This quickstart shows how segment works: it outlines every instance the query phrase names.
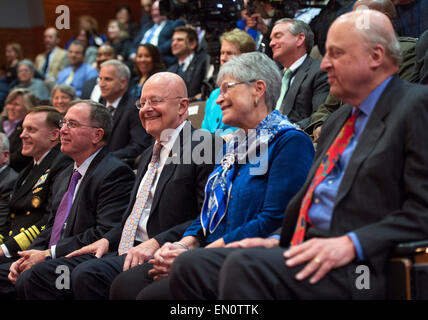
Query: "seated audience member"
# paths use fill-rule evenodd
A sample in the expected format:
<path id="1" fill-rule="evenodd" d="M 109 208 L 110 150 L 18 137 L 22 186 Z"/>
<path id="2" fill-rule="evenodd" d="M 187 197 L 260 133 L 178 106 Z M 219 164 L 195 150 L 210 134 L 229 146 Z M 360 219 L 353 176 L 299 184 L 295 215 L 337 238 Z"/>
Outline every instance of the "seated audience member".
<path id="1" fill-rule="evenodd" d="M 87 46 L 93 46 L 98 47 L 108 40 L 107 39 L 106 36 L 98 33 L 98 24 L 97 20 L 93 17 L 88 15 L 82 15 L 78 17 L 78 34 L 70 39 L 68 41 L 65 46 L 65 50 L 70 46 L 73 41 L 77 40 L 80 30 L 84 30 L 88 32 L 87 37 L 88 42 Z"/>
<path id="2" fill-rule="evenodd" d="M 329 85 L 327 81 L 327 76 L 320 68 L 320 62 L 314 59 L 309 56 L 313 45 L 314 37 L 309 25 L 301 21 L 284 18 L 276 21 L 272 30 L 270 43 L 273 53 L 273 59 L 279 63 L 284 67 L 281 90 L 281 93 L 276 105 L 276 109 L 289 117 L 290 121 L 298 123 L 301 128 L 305 128 L 309 123 L 311 116 L 325 100 L 329 91 Z"/>
<path id="3" fill-rule="evenodd" d="M 247 239 L 232 246 L 248 249 L 232 249 L 194 250 L 180 256 L 172 267 L 170 283 L 173 297 L 179 299 L 290 299 L 385 299 L 387 267 L 390 255 L 397 243 L 424 240 L 428 232 L 426 170 L 428 163 L 428 140 L 420 138 L 428 121 L 428 88 L 401 80 L 396 74 L 400 64 L 400 49 L 392 24 L 386 15 L 377 11 L 365 10 L 344 14 L 333 23 L 328 32 L 325 55 L 320 67 L 328 73 L 332 94 L 347 103 L 329 117 L 322 131 L 315 160 L 304 186 L 288 205 L 282 225 L 280 240 L 270 239 Z M 354 286 L 361 274 L 355 271 L 361 264 L 370 271 L 370 286 L 360 291 Z M 365 18 L 370 19 L 370 28 L 360 28 L 358 22 Z M 198 283 L 195 279 L 205 279 Z"/>
<path id="4" fill-rule="evenodd" d="M 154 253 L 154 258 L 144 265 L 136 267 L 118 276 L 113 283 L 111 289 L 111 299 L 135 299 L 138 293 L 138 299 L 169 299 L 168 281 L 169 269 L 174 259 L 187 249 L 201 247 L 209 248 L 223 247 L 229 243 L 249 237 L 265 237 L 279 228 L 288 202 L 299 190 L 307 175 L 312 162 L 314 152 L 310 138 L 303 132 L 290 123 L 287 118 L 274 109 L 280 90 L 281 76 L 276 64 L 262 52 L 251 52 L 234 57 L 221 67 L 217 80 L 221 93 L 217 101 L 223 108 L 223 122 L 239 128 L 225 146 L 225 154 L 208 179 L 205 189 L 205 198 L 201 214 L 183 234 L 181 241 L 174 243 L 166 243 Z M 259 151 L 258 158 L 255 150 Z"/>
<path id="5" fill-rule="evenodd" d="M 81 97 L 83 99 L 89 99 L 99 103 L 101 96 L 101 92 L 98 83 L 98 76 L 97 76 L 90 79 L 85 82 L 82 88 L 82 92 Z M 110 44 L 104 43 L 97 49 L 97 54 L 96 59 L 92 66 L 99 72 L 101 64 L 107 60 L 116 59 L 116 55 L 114 49 Z"/>
<path id="6" fill-rule="evenodd" d="M 392 0 L 395 5 L 397 12 L 397 18 L 394 24 L 395 25 L 395 29 L 400 36 L 409 37 L 419 38 L 424 31 L 428 29 L 428 19 L 424 18 L 428 16 L 428 2 L 423 0 Z"/>
<path id="7" fill-rule="evenodd" d="M 2 244 L 5 238 L 8 233 L 7 222 L 9 219 L 9 202 L 13 189 L 13 187 L 18 176 L 15 170 L 14 170 L 8 166 L 9 160 L 9 142 L 7 137 L 4 133 L 0 133 L 0 245 Z"/>
<path id="8" fill-rule="evenodd" d="M 322 128 L 322 125 L 331 113 L 338 109 L 343 103 L 341 100 L 333 96 L 329 93 L 325 101 L 312 116 L 310 124 L 305 128 L 306 132 L 314 137 L 314 142 L 318 138 Z M 397 74 L 401 79 L 411 81 L 412 74 L 416 60 L 415 53 L 416 39 L 407 37 L 398 37 L 398 41 L 400 45 L 400 50 L 402 58 L 399 69 Z M 370 9 L 382 12 L 394 23 L 396 16 L 396 11 L 393 2 L 390 0 L 357 0 L 353 6 L 353 11 L 359 10 Z"/>
<path id="9" fill-rule="evenodd" d="M 113 47 L 118 60 L 123 61 L 128 59 L 132 42 L 127 31 L 122 23 L 117 20 L 109 20 L 107 28 L 107 42 Z"/>
<path id="10" fill-rule="evenodd" d="M 144 84 L 149 77 L 155 73 L 165 70 L 165 65 L 156 46 L 148 43 L 144 44 L 140 44 L 137 50 L 137 54 L 135 60 L 135 64 L 134 68 L 136 76 L 131 79 L 129 86 L 129 93 L 132 98 L 136 101 L 138 101 L 141 95 L 141 91 Z"/>
<path id="11" fill-rule="evenodd" d="M 132 21 L 132 12 L 130 7 L 126 5 L 121 5 L 116 8 L 115 13 L 115 18 L 123 25 L 129 36 L 132 39 L 136 36 L 139 30 L 139 25 L 136 23 Z M 128 58 L 128 56 L 124 56 L 124 58 Z"/>
<path id="12" fill-rule="evenodd" d="M 415 49 L 415 57 L 416 61 L 414 67 L 414 69 L 411 80 L 413 82 L 420 83 L 428 86 L 428 28 L 421 36 L 418 40 Z"/>
<path id="13" fill-rule="evenodd" d="M 99 84 L 103 103 L 113 118 L 113 126 L 111 134 L 106 147 L 112 154 L 124 160 L 133 167 L 136 159 L 143 151 L 151 145 L 151 137 L 146 132 L 138 118 L 138 111 L 135 107 L 135 101 L 128 93 L 128 84 L 130 77 L 130 72 L 127 66 L 123 63 L 117 60 L 108 60 L 101 65 L 99 80 Z"/>
<path id="14" fill-rule="evenodd" d="M 45 78 L 45 81 L 52 86 L 56 81 L 59 71 L 66 67 L 67 63 L 67 51 L 59 47 L 58 45 L 60 42 L 59 31 L 52 27 L 48 27 L 44 32 L 43 40 L 45 47 L 45 52 L 38 54 L 35 59 L 35 65 L 36 69 L 40 71 Z"/>
<path id="15" fill-rule="evenodd" d="M 18 84 L 13 88 L 22 88 L 27 89 L 35 94 L 36 98 L 38 99 L 41 104 L 45 104 L 49 102 L 50 99 L 49 94 L 49 90 L 44 81 L 40 79 L 34 78 L 35 72 L 35 67 L 33 63 L 27 59 L 23 59 L 18 64 L 17 70 Z"/>
<path id="16" fill-rule="evenodd" d="M 171 73 L 157 73 L 150 78 L 144 86 L 140 102 L 140 120 L 147 130 L 157 142 L 143 153 L 135 184 L 131 193 L 131 201 L 123 217 L 121 224 L 105 234 L 102 239 L 67 256 L 58 260 L 56 264 L 63 263 L 70 268 L 73 286 L 72 290 L 58 290 L 51 280 L 30 277 L 22 283 L 20 292 L 26 293 L 22 298 L 33 299 L 58 299 L 62 298 L 89 299 L 107 299 L 111 283 L 117 274 L 143 261 L 165 242 L 174 240 L 178 235 L 199 213 L 202 205 L 206 180 L 212 170 L 215 155 L 212 151 L 213 136 L 207 132 L 202 133 L 198 142 L 192 138 L 197 132 L 186 119 L 188 104 L 185 85 L 181 78 Z M 193 158 L 186 161 L 186 153 L 201 147 L 201 143 L 205 148 L 204 159 L 199 165 Z M 36 290 L 31 289 L 36 282 L 42 286 Z M 172 227 L 174 232 L 162 233 Z M 157 113 L 160 117 L 152 118 Z M 117 250 L 120 242 L 119 256 Z M 93 273 L 94 267 L 99 271 Z"/>
<path id="17" fill-rule="evenodd" d="M 151 15 L 151 11 L 154 0 L 141 0 L 142 15 L 141 16 L 140 23 L 140 27 L 144 26 L 146 23 L 150 23 L 152 20 Z M 136 36 L 136 35 L 132 37 L 135 38 Z"/>
<path id="18" fill-rule="evenodd" d="M 177 62 L 169 67 L 168 71 L 180 75 L 184 80 L 188 90 L 189 99 L 197 99 L 201 97 L 202 82 L 206 79 L 210 63 L 210 56 L 205 52 L 196 52 L 196 48 L 198 47 L 198 36 L 196 31 L 193 27 L 187 26 L 180 26 L 175 29 L 172 39 L 171 50 L 173 55 L 177 58 Z"/>
<path id="19" fill-rule="evenodd" d="M 22 131 L 22 124 L 25 117 L 31 108 L 35 107 L 38 103 L 36 96 L 30 91 L 26 89 L 15 89 L 10 92 L 5 101 L 5 106 L 4 115 L 0 122 L 0 131 L 5 133 L 8 137 L 10 145 L 10 165 L 15 171 L 20 172 L 31 161 L 30 157 L 23 156 L 21 153 L 22 147 L 22 142 L 20 138 Z"/>
<path id="20" fill-rule="evenodd" d="M 76 99 L 76 94 L 74 88 L 68 85 L 64 84 L 60 84 L 55 86 L 52 90 L 51 95 L 52 106 L 63 115 L 65 115 L 69 107 L 71 102 Z"/>
<path id="21" fill-rule="evenodd" d="M 255 51 L 255 42 L 249 34 L 239 29 L 234 29 L 234 30 L 223 33 L 220 39 L 221 46 L 220 51 L 220 67 L 226 62 L 230 60 L 233 56 L 242 54 L 243 53 Z M 216 102 L 220 94 L 220 89 L 216 88 L 211 93 L 205 105 L 205 115 L 201 127 L 212 133 L 216 133 L 220 135 L 229 134 L 238 128 L 235 127 L 231 127 L 223 123 L 222 119 L 223 117 L 221 107 Z"/>
<path id="22" fill-rule="evenodd" d="M 46 227 L 27 250 L 19 253 L 20 259 L 11 264 L 4 264 L 0 266 L 0 294 L 5 295 L 12 295 L 15 291 L 15 282 L 26 283 L 26 279 L 41 276 L 56 276 L 55 271 L 60 258 L 71 252 L 100 239 L 120 222 L 128 204 L 131 189 L 134 182 L 134 174 L 129 166 L 110 154 L 104 147 L 111 131 L 111 118 L 104 106 L 89 100 L 78 101 L 70 107 L 60 125 L 61 151 L 71 157 L 74 161 L 56 179 L 54 187 L 55 195 L 50 216 Z"/>
<path id="23" fill-rule="evenodd" d="M 53 185 L 59 173 L 71 163 L 71 159 L 67 156 L 60 152 L 59 135 L 59 123 L 62 117 L 58 111 L 51 107 L 35 107 L 25 116 L 20 137 L 23 143 L 22 154 L 33 159 L 19 175 L 9 201 L 9 218 L 6 222 L 5 226 L 7 233 L 0 248 L 0 263 L 12 262 L 18 258 L 17 252 L 26 250 L 45 227 L 50 213 L 50 209 L 55 191 Z"/>
<path id="24" fill-rule="evenodd" d="M 72 86 L 76 91 L 77 96 L 80 97 L 82 88 L 84 83 L 88 80 L 98 76 L 98 72 L 92 67 L 88 64 L 84 62 L 84 57 L 85 47 L 84 43 L 76 40 L 72 42 L 68 49 L 68 58 L 70 66 L 60 71 L 58 75 L 57 84 L 61 84 L 64 83 Z"/>
<path id="25" fill-rule="evenodd" d="M 180 19 L 176 20 L 169 20 L 165 15 L 161 15 L 159 9 L 159 1 L 155 1 L 151 8 L 151 16 L 152 20 L 142 25 L 139 33 L 134 40 L 132 52 L 130 56 L 130 59 L 134 60 L 137 49 L 139 44 L 150 43 L 157 47 L 166 66 L 169 67 L 177 61 L 171 51 L 172 35 L 173 37 L 174 30 L 177 26 L 184 25 L 184 21 Z"/>
<path id="26" fill-rule="evenodd" d="M 23 58 L 23 52 L 22 47 L 19 43 L 13 42 L 11 43 L 7 43 L 5 47 L 5 58 L 6 78 L 6 82 L 7 82 L 9 86 L 13 85 L 14 83 L 17 79 L 17 70 L 18 62 L 22 60 Z"/>

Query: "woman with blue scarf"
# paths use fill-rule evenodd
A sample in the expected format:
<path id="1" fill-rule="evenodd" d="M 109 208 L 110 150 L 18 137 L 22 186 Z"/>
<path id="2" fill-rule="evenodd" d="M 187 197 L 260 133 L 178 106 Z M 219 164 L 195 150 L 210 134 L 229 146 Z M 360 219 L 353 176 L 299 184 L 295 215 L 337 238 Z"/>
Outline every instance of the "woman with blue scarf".
<path id="1" fill-rule="evenodd" d="M 155 254 L 154 259 L 148 261 L 154 266 L 147 274 L 154 276 L 154 282 L 143 286 L 138 298 L 145 299 L 169 298 L 168 272 L 176 256 L 189 249 L 200 247 L 222 247 L 231 242 L 252 237 L 266 237 L 280 227 L 288 202 L 303 185 L 312 163 L 314 152 L 310 138 L 288 121 L 287 117 L 273 110 L 280 92 L 281 76 L 276 64 L 264 54 L 259 52 L 253 52 L 236 56 L 221 67 L 217 80 L 220 90 L 220 94 L 217 103 L 221 106 L 224 123 L 239 128 L 225 146 L 221 159 L 208 179 L 205 190 L 205 198 L 201 214 L 185 231 L 181 240 L 174 243 L 166 243 Z M 126 272 L 114 281 L 126 281 L 126 273 L 139 271 L 137 267 Z M 119 286 L 113 283 L 111 296 L 115 297 L 114 288 Z"/>

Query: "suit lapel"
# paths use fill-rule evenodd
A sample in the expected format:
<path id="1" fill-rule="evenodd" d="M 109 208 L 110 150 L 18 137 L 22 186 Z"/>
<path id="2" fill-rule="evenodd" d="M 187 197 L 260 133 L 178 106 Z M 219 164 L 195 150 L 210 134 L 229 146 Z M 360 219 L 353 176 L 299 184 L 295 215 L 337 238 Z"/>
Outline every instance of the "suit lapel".
<path id="1" fill-rule="evenodd" d="M 189 122 L 186 122 L 180 133 L 177 138 L 169 155 L 167 162 L 164 166 L 161 175 L 157 184 L 151 208 L 151 213 L 154 212 L 158 204 L 161 195 L 166 184 L 169 180 L 175 171 L 177 167 L 177 162 L 183 163 L 183 158 L 184 150 L 190 150 L 189 145 L 191 142 L 191 135 L 186 134 L 193 130 Z M 175 160 L 178 156 L 179 161 Z"/>
<path id="2" fill-rule="evenodd" d="M 311 60 L 310 62 L 309 55 L 304 61 L 302 65 L 299 67 L 295 73 L 294 78 L 286 93 L 284 101 L 282 105 L 282 114 L 288 115 L 294 106 L 297 94 L 301 85 L 307 76 L 307 72 L 310 66 Z"/>
<path id="3" fill-rule="evenodd" d="M 112 132 L 113 134 L 120 121 L 120 120 L 124 112 L 128 102 L 128 97 L 126 92 L 122 97 L 114 113 L 113 120 L 113 125 Z"/>

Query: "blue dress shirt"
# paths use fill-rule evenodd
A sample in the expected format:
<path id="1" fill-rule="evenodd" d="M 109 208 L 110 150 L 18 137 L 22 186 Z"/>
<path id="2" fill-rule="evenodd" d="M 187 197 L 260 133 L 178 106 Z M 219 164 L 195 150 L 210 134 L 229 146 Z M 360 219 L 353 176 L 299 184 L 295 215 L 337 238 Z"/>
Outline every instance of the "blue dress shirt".
<path id="1" fill-rule="evenodd" d="M 312 200 L 312 204 L 309 210 L 308 215 L 312 225 L 320 229 L 329 229 L 337 193 L 348 164 L 357 145 L 360 137 L 373 110 L 379 98 L 392 77 L 389 77 L 370 94 L 361 104 L 358 108 L 354 107 L 352 112 L 358 112 L 356 121 L 354 134 L 350 142 L 339 159 L 338 163 L 334 167 L 327 177 L 315 188 Z M 347 234 L 352 240 L 356 248 L 359 260 L 364 260 L 363 250 L 355 233 L 351 232 Z"/>

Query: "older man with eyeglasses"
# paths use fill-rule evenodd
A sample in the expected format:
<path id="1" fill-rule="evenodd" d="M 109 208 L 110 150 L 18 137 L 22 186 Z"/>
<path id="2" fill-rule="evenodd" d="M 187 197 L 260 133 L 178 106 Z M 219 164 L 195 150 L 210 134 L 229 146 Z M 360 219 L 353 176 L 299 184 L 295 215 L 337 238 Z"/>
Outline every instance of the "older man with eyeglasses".
<path id="1" fill-rule="evenodd" d="M 65 258 L 66 255 L 93 242 L 98 240 L 113 228 L 120 223 L 129 201 L 129 196 L 135 177 L 133 172 L 127 164 L 109 153 L 105 146 L 111 132 L 111 117 L 105 107 L 90 100 L 76 101 L 68 110 L 61 124 L 60 136 L 61 144 L 61 151 L 66 154 L 74 160 L 57 178 L 53 187 L 55 195 L 51 207 L 51 213 L 45 228 L 29 248 L 25 251 L 20 253 L 21 258 L 12 264 L 9 269 L 8 279 L 4 279 L 4 272 L 5 266 L 0 266 L 0 280 L 2 291 L 7 290 L 12 294 L 15 288 L 23 296 L 28 287 L 35 288 L 43 288 L 47 290 L 30 289 L 30 291 L 40 294 L 39 299 L 50 299 L 49 289 L 56 289 L 58 284 L 56 280 L 58 276 L 56 272 L 58 266 L 73 267 L 75 262 Z M 67 293 L 67 280 L 61 286 Z M 91 258 L 91 255 L 79 258 L 82 260 Z"/>
<path id="2" fill-rule="evenodd" d="M 55 287 L 55 282 L 51 279 L 44 281 L 42 273 L 36 281 L 31 280 L 19 283 L 19 298 L 34 299 L 108 299 L 110 286 L 117 275 L 148 260 L 162 244 L 178 240 L 185 228 L 199 215 L 204 198 L 204 187 L 208 176 L 214 167 L 215 150 L 214 136 L 206 131 L 197 132 L 187 120 L 188 106 L 187 90 L 184 81 L 177 75 L 167 72 L 156 74 L 149 78 L 143 88 L 140 100 L 136 105 L 139 110 L 139 116 L 142 124 L 148 133 L 157 141 L 142 154 L 137 176 L 131 195 L 131 200 L 120 224 L 102 235 L 101 239 L 68 255 L 64 261 L 69 268 L 71 276 L 71 290 L 61 290 Z M 72 107 L 67 114 L 61 133 L 64 133 L 62 140 L 64 151 L 75 155 L 74 146 L 90 143 L 87 136 L 84 141 L 74 135 L 73 130 L 97 131 L 99 129 L 84 127 L 93 124 L 88 121 L 81 121 L 74 116 Z M 191 157 L 194 150 L 198 151 L 198 157 Z M 219 149 L 222 145 L 222 139 L 218 137 Z"/>

